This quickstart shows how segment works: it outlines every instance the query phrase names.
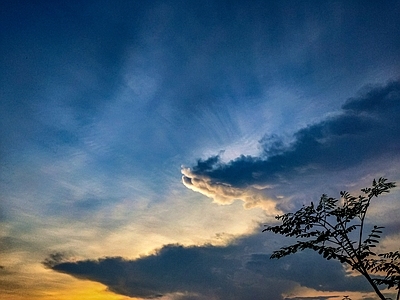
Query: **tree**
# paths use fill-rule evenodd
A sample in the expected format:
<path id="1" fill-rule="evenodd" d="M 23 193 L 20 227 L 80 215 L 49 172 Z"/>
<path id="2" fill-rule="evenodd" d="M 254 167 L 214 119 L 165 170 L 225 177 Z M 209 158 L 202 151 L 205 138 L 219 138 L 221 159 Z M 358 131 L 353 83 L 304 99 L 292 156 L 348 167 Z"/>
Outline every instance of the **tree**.
<path id="1" fill-rule="evenodd" d="M 399 300 L 400 290 L 400 251 L 377 254 L 372 251 L 379 242 L 383 227 L 374 225 L 367 237 L 365 236 L 366 216 L 372 199 L 384 193 L 388 193 L 390 189 L 395 187 L 395 182 L 389 182 L 384 178 L 380 178 L 378 181 L 374 180 L 371 187 L 362 189 L 363 194 L 356 197 L 351 195 L 347 192 L 340 192 L 341 200 L 322 195 L 317 206 L 312 203 L 303 207 L 294 213 L 288 213 L 275 217 L 282 223 L 279 225 L 266 227 L 263 232 L 268 231 L 288 237 L 295 237 L 297 242 L 289 246 L 285 246 L 273 252 L 271 258 L 280 258 L 307 249 L 315 250 L 327 260 L 334 259 L 344 264 L 348 264 L 352 269 L 357 271 L 364 276 L 381 300 L 386 299 L 378 287 L 382 284 L 389 289 L 393 287 L 398 291 L 396 300 Z"/>

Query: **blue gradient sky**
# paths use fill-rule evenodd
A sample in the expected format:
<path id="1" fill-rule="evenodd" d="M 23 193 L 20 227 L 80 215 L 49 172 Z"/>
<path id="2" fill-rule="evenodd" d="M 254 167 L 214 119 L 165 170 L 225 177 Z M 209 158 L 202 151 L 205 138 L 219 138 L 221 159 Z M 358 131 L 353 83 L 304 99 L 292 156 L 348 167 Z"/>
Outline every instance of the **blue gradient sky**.
<path id="1" fill-rule="evenodd" d="M 308 252 L 281 262 L 266 259 L 284 240 L 261 232 L 262 224 L 273 222 L 276 213 L 293 210 L 325 193 L 338 198 L 340 190 L 358 191 L 380 175 L 400 183 L 400 5 L 399 1 L 172 1 L 4 1 L 0 13 L 0 164 L 0 299 L 142 299 L 159 296 L 163 299 L 265 299 L 266 293 L 273 299 L 316 297 L 320 299 L 340 299 L 345 292 L 358 299 L 370 292 L 359 277 L 350 277 L 340 265 L 326 262 Z M 399 212 L 399 190 L 395 190 L 371 210 L 370 221 L 387 227 L 382 249 L 398 248 L 400 233 Z M 61 265 L 50 269 L 41 263 L 50 257 Z M 319 276 L 327 268 L 332 270 L 332 277 Z"/>

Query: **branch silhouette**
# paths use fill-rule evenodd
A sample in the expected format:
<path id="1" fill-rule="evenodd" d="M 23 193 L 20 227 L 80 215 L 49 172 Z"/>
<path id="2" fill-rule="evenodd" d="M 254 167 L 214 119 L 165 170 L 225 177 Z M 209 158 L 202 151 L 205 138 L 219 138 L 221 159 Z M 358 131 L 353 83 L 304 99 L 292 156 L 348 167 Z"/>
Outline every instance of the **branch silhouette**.
<path id="1" fill-rule="evenodd" d="M 267 231 L 286 236 L 298 238 L 297 242 L 289 246 L 282 247 L 270 256 L 278 259 L 305 249 L 315 250 L 327 260 L 334 259 L 346 264 L 364 276 L 380 299 L 387 300 L 378 287 L 381 285 L 398 290 L 396 299 L 399 300 L 400 292 L 400 251 L 377 254 L 373 251 L 378 243 L 384 227 L 375 225 L 365 238 L 365 221 L 372 199 L 388 192 L 397 185 L 393 182 L 389 182 L 384 178 L 379 178 L 379 181 L 373 180 L 372 186 L 362 189 L 363 194 L 356 197 L 346 192 L 340 192 L 342 202 L 323 194 L 320 199 L 319 203 L 315 206 L 313 202 L 293 213 L 288 213 L 275 217 L 282 223 L 279 225 L 266 227 L 263 232 Z"/>

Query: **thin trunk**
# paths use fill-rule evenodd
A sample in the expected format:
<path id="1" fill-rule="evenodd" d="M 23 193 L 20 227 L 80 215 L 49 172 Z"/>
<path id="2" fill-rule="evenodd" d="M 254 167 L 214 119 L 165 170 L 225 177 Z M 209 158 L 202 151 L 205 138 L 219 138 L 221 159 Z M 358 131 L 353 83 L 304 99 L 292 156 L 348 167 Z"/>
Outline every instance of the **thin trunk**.
<path id="1" fill-rule="evenodd" d="M 372 287 L 377 295 L 378 295 L 380 299 L 385 300 L 386 300 L 385 296 L 382 294 L 378 287 L 374 282 L 370 276 L 367 271 L 363 270 L 362 273 L 360 270 L 359 272 L 365 277 Z M 397 300 L 399 300 L 399 296 L 398 294 Z"/>

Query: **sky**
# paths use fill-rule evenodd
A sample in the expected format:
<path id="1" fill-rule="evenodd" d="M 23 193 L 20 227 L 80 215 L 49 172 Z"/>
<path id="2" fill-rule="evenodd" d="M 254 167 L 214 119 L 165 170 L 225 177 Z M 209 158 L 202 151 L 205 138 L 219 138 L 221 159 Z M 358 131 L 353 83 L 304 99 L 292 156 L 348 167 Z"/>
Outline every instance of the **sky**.
<path id="1" fill-rule="evenodd" d="M 375 298 L 365 280 L 337 262 L 325 260 L 317 254 L 307 251 L 277 260 L 270 260 L 271 253 L 290 242 L 283 237 L 261 232 L 265 224 L 275 224 L 275 215 L 296 210 L 325 194 L 336 198 L 343 189 L 357 195 L 376 178 L 383 177 L 400 182 L 400 1 L 379 1 L 207 1 L 178 0 L 140 1 L 43 1 L 4 0 L 0 13 L 0 298 L 7 300 L 105 299 L 118 300 L 136 299 L 187 300 L 313 299 L 338 300 L 349 294 L 353 300 Z M 371 205 L 367 223 L 386 226 L 378 250 L 391 251 L 400 249 L 400 189 L 396 188 Z"/>

